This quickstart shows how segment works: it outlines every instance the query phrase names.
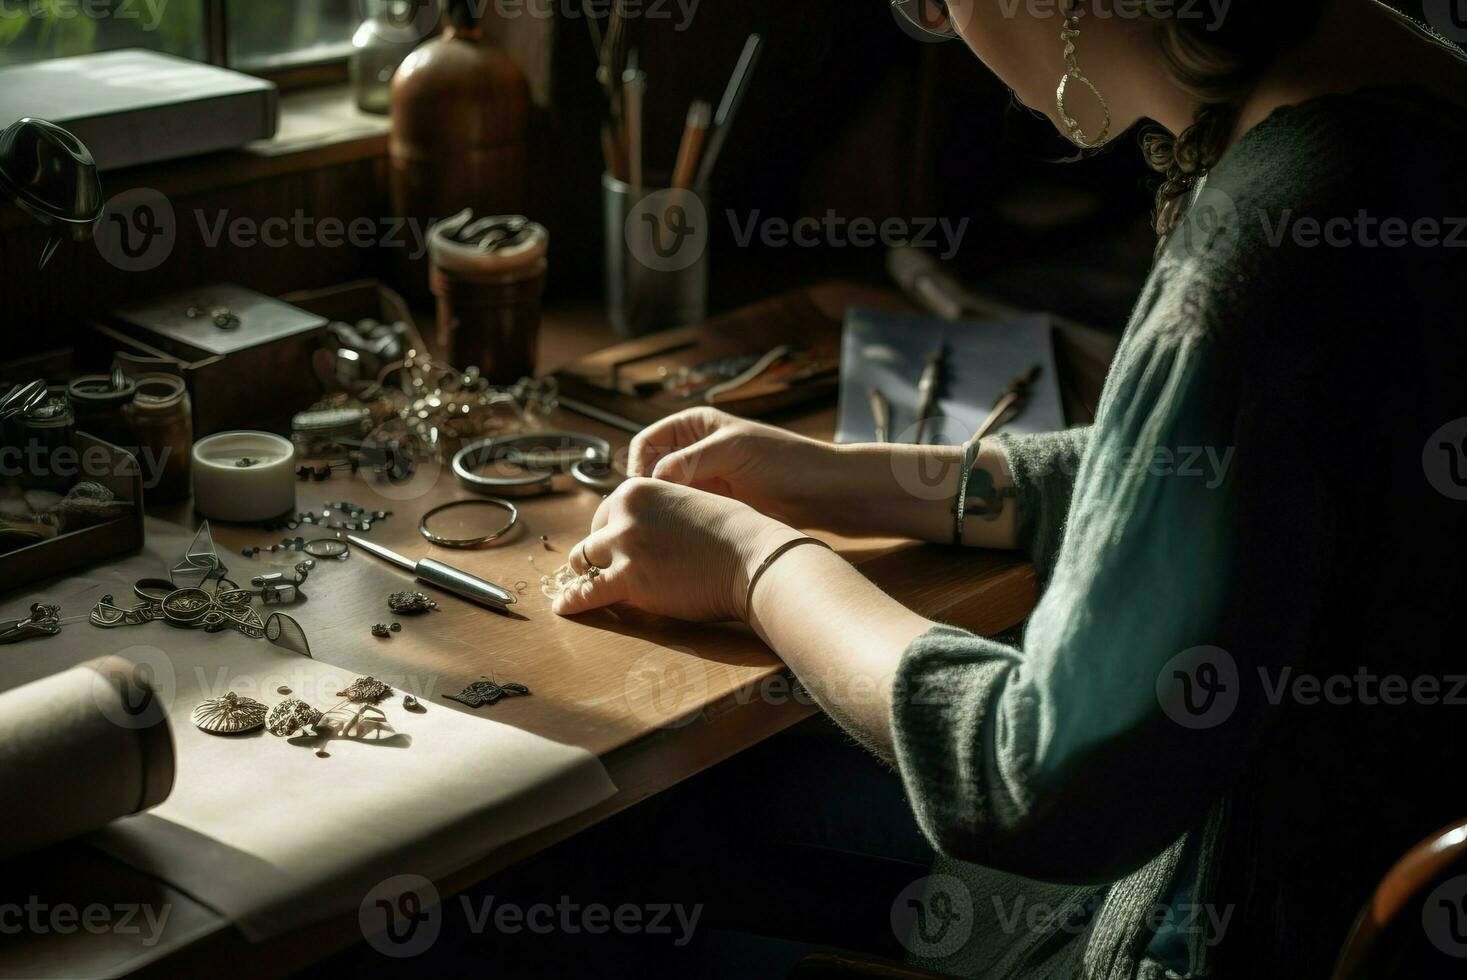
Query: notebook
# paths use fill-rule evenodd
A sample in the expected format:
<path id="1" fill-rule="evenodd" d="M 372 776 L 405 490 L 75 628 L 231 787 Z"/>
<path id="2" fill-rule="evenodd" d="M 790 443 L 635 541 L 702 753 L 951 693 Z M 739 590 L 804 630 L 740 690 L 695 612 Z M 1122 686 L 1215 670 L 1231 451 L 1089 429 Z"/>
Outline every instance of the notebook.
<path id="1" fill-rule="evenodd" d="M 49 60 L 0 70 L 0 128 L 23 116 L 44 119 L 68 129 L 87 146 L 100 170 L 106 171 L 231 148 L 275 135 L 278 118 L 278 91 L 274 83 L 244 74 L 151 51 L 131 49 Z"/>
<path id="2" fill-rule="evenodd" d="M 1040 370 L 1023 413 L 1000 431 L 1023 433 L 1057 431 L 1066 427 L 1056 369 L 1050 318 L 1040 314 L 997 320 L 952 322 L 864 308 L 852 308 L 846 315 L 842 344 L 837 441 L 844 443 L 872 442 L 876 434 L 869 393 L 873 387 L 883 393 L 891 405 L 890 438 L 893 442 L 914 442 L 917 388 L 930 355 L 944 343 L 947 355 L 933 413 L 923 442 L 959 445 L 975 431 L 1013 381 L 1038 365 Z"/>

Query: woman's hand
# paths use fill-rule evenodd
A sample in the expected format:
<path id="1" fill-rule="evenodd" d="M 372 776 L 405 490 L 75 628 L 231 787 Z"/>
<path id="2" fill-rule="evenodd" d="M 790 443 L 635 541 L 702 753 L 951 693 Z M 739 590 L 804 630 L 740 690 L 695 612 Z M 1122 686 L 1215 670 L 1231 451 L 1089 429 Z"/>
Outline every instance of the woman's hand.
<path id="1" fill-rule="evenodd" d="M 799 527 L 829 527 L 830 501 L 842 489 L 841 452 L 835 445 L 810 439 L 780 428 L 743 420 L 708 407 L 684 411 L 647 428 L 633 439 L 628 464 L 629 476 L 652 478 L 743 501 L 762 513 L 774 514 Z"/>
<path id="2" fill-rule="evenodd" d="M 649 612 L 695 622 L 712 622 L 743 619 L 749 575 L 770 552 L 800 533 L 733 499 L 670 483 L 632 477 L 603 501 L 593 520 L 591 535 L 571 549 L 569 565 L 583 578 L 562 591 L 552 606 L 555 613 L 567 616 L 618 603 L 628 603 Z M 598 571 L 591 578 L 585 574 L 593 565 Z"/>

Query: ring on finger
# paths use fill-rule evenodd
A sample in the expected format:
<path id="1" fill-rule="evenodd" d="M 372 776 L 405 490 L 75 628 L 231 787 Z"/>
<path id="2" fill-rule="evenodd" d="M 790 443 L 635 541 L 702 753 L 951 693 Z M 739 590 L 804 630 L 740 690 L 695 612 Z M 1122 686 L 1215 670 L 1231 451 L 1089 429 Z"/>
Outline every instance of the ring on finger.
<path id="1" fill-rule="evenodd" d="M 604 569 L 597 566 L 590 561 L 586 550 L 586 544 L 583 540 L 580 550 L 580 555 L 585 569 L 583 574 L 589 579 L 596 579 Z"/>

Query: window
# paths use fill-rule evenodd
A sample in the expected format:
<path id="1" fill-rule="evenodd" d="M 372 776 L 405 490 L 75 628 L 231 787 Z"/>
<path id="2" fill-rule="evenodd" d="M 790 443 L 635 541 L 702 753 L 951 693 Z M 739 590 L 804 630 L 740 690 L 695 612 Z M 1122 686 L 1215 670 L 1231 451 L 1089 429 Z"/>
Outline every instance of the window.
<path id="1" fill-rule="evenodd" d="M 241 70 L 258 73 L 345 58 L 350 52 L 352 35 L 363 18 L 363 0 L 234 0 L 227 5 L 227 48 L 229 64 Z"/>
<path id="2" fill-rule="evenodd" d="M 197 59 L 206 58 L 203 0 L 170 0 L 150 3 L 133 0 L 0 0 L 0 66 L 122 48 L 141 47 Z"/>
<path id="3" fill-rule="evenodd" d="M 352 34 L 361 22 L 382 0 L 0 0 L 0 66 L 122 48 L 141 47 L 223 65 L 258 74 L 270 74 L 303 67 L 344 61 L 350 51 Z"/>

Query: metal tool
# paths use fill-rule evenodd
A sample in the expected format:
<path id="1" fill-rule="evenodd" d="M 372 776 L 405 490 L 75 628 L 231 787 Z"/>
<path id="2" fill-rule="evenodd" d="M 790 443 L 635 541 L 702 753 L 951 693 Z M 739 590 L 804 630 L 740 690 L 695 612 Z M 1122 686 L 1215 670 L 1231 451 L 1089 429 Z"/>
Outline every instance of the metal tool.
<path id="1" fill-rule="evenodd" d="M 29 411 L 45 400 L 48 394 L 48 389 L 44 380 L 38 380 L 16 386 L 0 400 L 0 421 Z"/>
<path id="2" fill-rule="evenodd" d="M 923 444 L 929 420 L 936 402 L 936 393 L 941 381 L 941 377 L 946 358 L 946 347 L 945 342 L 939 345 L 928 358 L 917 388 L 916 421 L 916 430 L 913 443 Z"/>
<path id="3" fill-rule="evenodd" d="M 511 592 L 497 585 L 453 567 L 431 559 L 424 559 L 414 562 L 391 550 L 355 535 L 347 535 L 347 540 L 357 547 L 412 573 L 418 581 L 454 594 L 469 601 L 491 608 L 502 609 L 517 602 L 517 597 Z"/>
<path id="4" fill-rule="evenodd" d="M 890 439 L 890 405 L 888 400 L 879 389 L 873 387 L 868 390 L 868 397 L 874 425 L 874 440 L 879 443 L 887 443 Z"/>

